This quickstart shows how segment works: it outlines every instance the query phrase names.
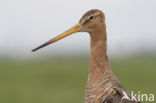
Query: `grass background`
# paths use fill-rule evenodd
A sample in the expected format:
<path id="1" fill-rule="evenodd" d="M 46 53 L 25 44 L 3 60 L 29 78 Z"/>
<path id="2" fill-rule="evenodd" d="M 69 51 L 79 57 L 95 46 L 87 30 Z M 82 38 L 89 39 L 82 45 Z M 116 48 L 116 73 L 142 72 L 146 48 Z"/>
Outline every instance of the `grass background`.
<path id="1" fill-rule="evenodd" d="M 80 57 L 64 58 L 59 57 L 57 58 L 44 58 L 32 60 L 27 60 L 23 61 L 11 59 L 1 59 L 0 62 L 0 103 L 84 103 L 84 99 L 85 87 L 87 81 L 88 75 L 89 63 L 89 59 L 84 57 Z M 149 93 L 156 94 L 156 57 L 152 56 L 145 57 L 143 56 L 137 56 L 135 57 L 119 59 L 110 59 L 110 63 L 112 70 L 121 82 L 129 91 L 133 90 L 136 94 L 138 90 L 142 93 L 151 94 Z"/>

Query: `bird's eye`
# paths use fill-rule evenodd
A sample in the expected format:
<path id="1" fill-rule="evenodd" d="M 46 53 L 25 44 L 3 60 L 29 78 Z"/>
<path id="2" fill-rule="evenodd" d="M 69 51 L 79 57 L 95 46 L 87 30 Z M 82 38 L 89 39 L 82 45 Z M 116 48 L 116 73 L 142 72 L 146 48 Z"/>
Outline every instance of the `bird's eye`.
<path id="1" fill-rule="evenodd" d="M 90 16 L 89 19 L 89 20 L 93 20 L 94 18 L 94 16 Z"/>

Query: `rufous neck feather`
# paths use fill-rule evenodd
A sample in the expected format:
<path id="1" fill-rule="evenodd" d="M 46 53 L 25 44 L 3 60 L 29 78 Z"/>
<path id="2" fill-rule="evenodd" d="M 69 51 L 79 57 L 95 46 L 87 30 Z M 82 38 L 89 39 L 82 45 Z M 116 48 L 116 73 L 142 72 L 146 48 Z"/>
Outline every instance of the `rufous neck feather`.
<path id="1" fill-rule="evenodd" d="M 100 77 L 105 73 L 103 72 L 108 72 L 110 71 L 108 62 L 107 53 L 106 54 L 107 48 L 107 39 L 106 30 L 104 27 L 103 31 L 98 31 L 92 32 L 90 33 L 91 41 L 90 59 L 90 70 L 89 72 L 90 80 L 96 81 L 94 80 L 99 78 L 96 77 Z"/>

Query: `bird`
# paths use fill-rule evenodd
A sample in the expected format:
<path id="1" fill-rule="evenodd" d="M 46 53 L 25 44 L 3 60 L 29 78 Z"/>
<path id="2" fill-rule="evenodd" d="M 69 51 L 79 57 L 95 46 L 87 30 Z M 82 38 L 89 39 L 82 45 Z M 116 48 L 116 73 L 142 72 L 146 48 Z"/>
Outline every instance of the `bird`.
<path id="1" fill-rule="evenodd" d="M 88 32 L 90 36 L 90 55 L 89 64 L 90 62 L 89 70 L 88 79 L 86 87 L 85 96 L 85 103 L 140 103 L 136 98 L 132 97 L 131 93 L 124 87 L 122 85 L 118 79 L 113 73 L 110 67 L 108 58 L 107 53 L 107 35 L 105 19 L 105 15 L 101 10 L 97 9 L 94 9 L 90 10 L 84 14 L 77 24 L 70 29 L 55 37 L 51 39 L 43 44 L 32 50 L 32 52 L 37 51 L 37 50 L 42 48 L 57 41 L 70 35 L 79 32 Z"/>

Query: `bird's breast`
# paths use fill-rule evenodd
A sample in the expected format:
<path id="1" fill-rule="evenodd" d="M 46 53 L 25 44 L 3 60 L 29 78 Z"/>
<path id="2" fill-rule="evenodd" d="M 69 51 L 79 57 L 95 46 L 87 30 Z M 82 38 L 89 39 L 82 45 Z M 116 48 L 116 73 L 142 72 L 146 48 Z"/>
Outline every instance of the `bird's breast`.
<path id="1" fill-rule="evenodd" d="M 114 94 L 115 90 L 114 92 L 114 82 L 111 81 L 111 78 L 102 78 L 104 79 L 95 80 L 97 81 L 93 82 L 88 81 L 86 90 L 85 99 L 85 103 L 102 103 L 102 101 L 106 101 L 104 100 L 110 97 Z"/>

